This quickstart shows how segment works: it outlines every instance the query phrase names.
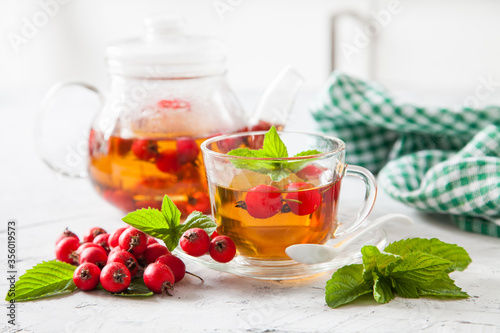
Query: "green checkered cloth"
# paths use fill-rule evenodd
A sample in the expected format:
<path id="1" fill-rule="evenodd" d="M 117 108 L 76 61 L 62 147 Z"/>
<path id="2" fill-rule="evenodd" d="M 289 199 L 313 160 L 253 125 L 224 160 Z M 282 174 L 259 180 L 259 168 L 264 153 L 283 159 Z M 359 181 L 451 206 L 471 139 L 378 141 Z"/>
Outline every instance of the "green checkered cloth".
<path id="1" fill-rule="evenodd" d="M 343 139 L 348 145 L 347 163 L 361 165 L 378 174 L 379 186 L 395 199 L 425 212 L 448 214 L 461 229 L 493 236 L 500 237 L 500 107 L 491 107 L 480 109 L 465 108 L 460 110 L 439 108 L 421 107 L 397 101 L 379 84 L 362 81 L 335 71 L 311 108 L 313 115 L 322 131 Z"/>

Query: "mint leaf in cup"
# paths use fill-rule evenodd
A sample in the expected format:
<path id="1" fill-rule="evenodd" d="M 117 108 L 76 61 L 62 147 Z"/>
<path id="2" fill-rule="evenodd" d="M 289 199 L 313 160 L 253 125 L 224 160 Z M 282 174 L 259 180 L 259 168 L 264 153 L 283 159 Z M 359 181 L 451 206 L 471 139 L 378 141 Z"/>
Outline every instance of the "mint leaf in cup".
<path id="1" fill-rule="evenodd" d="M 279 136 L 278 132 L 274 125 L 273 125 L 265 135 L 263 145 L 262 151 L 269 157 L 279 158 L 280 157 L 288 157 L 288 153 L 287 148 Z"/>
<path id="2" fill-rule="evenodd" d="M 282 158 L 288 158 L 288 150 L 286 146 L 279 136 L 276 129 L 273 125 L 265 135 L 262 149 L 239 148 L 231 150 L 227 154 L 231 156 L 247 157 L 256 159 L 232 159 L 231 162 L 236 168 L 249 170 L 269 175 L 272 181 L 278 182 L 287 177 L 292 173 L 298 172 L 315 159 L 304 159 L 290 162 L 279 159 Z M 294 155 L 294 157 L 304 157 L 322 154 L 317 150 L 307 150 Z M 274 160 L 265 160 L 267 159 L 276 159 Z"/>

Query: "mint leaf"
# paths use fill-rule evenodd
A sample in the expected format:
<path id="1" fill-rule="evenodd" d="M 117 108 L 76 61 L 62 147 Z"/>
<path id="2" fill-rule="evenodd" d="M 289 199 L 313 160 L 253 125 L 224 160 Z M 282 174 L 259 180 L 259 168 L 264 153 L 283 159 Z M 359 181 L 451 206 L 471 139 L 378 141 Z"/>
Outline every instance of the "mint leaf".
<path id="1" fill-rule="evenodd" d="M 303 157 L 315 155 L 322 154 L 322 152 L 317 150 L 308 150 L 301 152 L 293 156 L 296 157 Z"/>
<path id="2" fill-rule="evenodd" d="M 363 246 L 361 250 L 364 269 L 363 272 L 363 276 L 364 280 L 371 283 L 373 279 L 373 275 L 371 274 L 375 271 L 378 272 L 382 275 L 387 276 L 387 270 L 392 268 L 395 264 L 401 260 L 401 258 L 397 256 L 389 254 L 385 254 L 381 253 L 377 247 L 372 245 Z"/>
<path id="3" fill-rule="evenodd" d="M 290 175 L 291 174 L 290 171 L 289 171 L 285 169 L 281 169 L 279 170 L 274 170 L 268 173 L 270 177 L 273 182 L 279 182 Z"/>
<path id="4" fill-rule="evenodd" d="M 399 241 L 389 244 L 383 251 L 403 256 L 405 256 L 412 252 L 418 251 L 437 256 L 450 261 L 451 265 L 446 271 L 449 272 L 456 270 L 461 271 L 465 269 L 472 261 L 465 249 L 454 244 L 449 244 L 441 241 L 435 238 L 429 239 L 413 238 Z"/>
<path id="5" fill-rule="evenodd" d="M 450 265 L 452 263 L 445 259 L 422 252 L 412 252 L 402 260 L 396 264 L 390 273 L 391 277 L 403 277 L 414 282 L 423 284 L 432 282 L 437 277 L 442 275 Z"/>
<path id="6" fill-rule="evenodd" d="M 436 296 L 451 297 L 466 298 L 470 296 L 465 292 L 461 291 L 461 288 L 455 285 L 453 280 L 447 276 L 443 276 L 443 277 L 435 280 L 431 283 L 426 285 L 419 286 L 417 289 L 420 295 L 425 296 Z"/>
<path id="7" fill-rule="evenodd" d="M 258 160 L 235 159 L 231 161 L 234 166 L 240 169 L 245 169 L 265 173 L 269 170 L 272 170 L 279 166 L 274 161 Z M 247 157 L 256 158 L 269 158 L 262 150 L 251 150 L 248 148 L 238 148 L 226 153 L 231 156 Z"/>
<path id="8" fill-rule="evenodd" d="M 274 125 L 273 125 L 265 135 L 263 145 L 263 151 L 268 157 L 277 158 L 284 158 L 288 157 L 288 153 L 287 149 L 285 145 L 279 136 L 278 132 Z"/>
<path id="9" fill-rule="evenodd" d="M 180 237 L 179 232 L 182 227 L 181 227 L 176 219 L 170 220 L 166 220 L 165 216 L 171 212 L 170 216 L 175 218 L 176 216 L 175 209 L 172 213 L 169 207 L 163 213 L 156 209 L 149 208 L 147 209 L 142 209 L 131 212 L 122 218 L 123 221 L 149 235 L 162 240 L 170 251 L 173 251 L 177 245 Z"/>
<path id="10" fill-rule="evenodd" d="M 156 209 L 150 208 L 146 209 L 142 209 L 131 212 L 121 219 L 128 224 L 142 231 L 151 236 L 162 239 L 171 232 L 171 226 L 167 222 L 163 213 Z"/>
<path id="11" fill-rule="evenodd" d="M 182 235 L 182 225 L 178 225 L 173 228 L 168 230 L 168 233 L 167 233 L 160 238 L 160 239 L 164 241 L 165 244 L 171 253 L 177 246 L 178 246 L 180 238 Z"/>
<path id="12" fill-rule="evenodd" d="M 382 304 L 387 303 L 393 299 L 394 299 L 394 294 L 391 288 L 391 285 L 389 281 L 385 277 L 381 276 L 375 276 L 374 279 L 373 294 L 375 301 Z"/>
<path id="13" fill-rule="evenodd" d="M 189 215 L 186 220 L 182 225 L 180 232 L 181 235 L 186 231 L 193 228 L 200 228 L 205 230 L 209 236 L 216 230 L 217 224 L 209 217 L 197 211 L 195 211 Z"/>
<path id="14" fill-rule="evenodd" d="M 227 154 L 227 155 L 234 156 L 246 157 L 261 158 L 265 158 L 269 157 L 265 155 L 262 150 L 252 150 L 248 148 L 239 148 L 231 150 Z"/>
<path id="15" fill-rule="evenodd" d="M 409 298 L 420 298 L 419 293 L 415 285 L 414 281 L 408 279 L 400 278 L 399 279 L 391 277 L 392 285 L 394 288 L 396 293 L 402 297 Z"/>
<path id="16" fill-rule="evenodd" d="M 128 288 L 123 291 L 120 293 L 113 294 L 115 295 L 122 296 L 139 296 L 144 297 L 153 295 L 153 292 L 151 291 L 145 286 L 143 278 L 139 277 L 137 277 L 132 280 Z"/>
<path id="17" fill-rule="evenodd" d="M 100 285 L 97 287 L 100 289 L 111 295 L 115 296 L 134 297 L 145 297 L 152 296 L 153 294 L 145 285 L 143 279 L 140 277 L 139 277 L 132 279 L 132 280 L 128 288 L 123 291 L 119 293 L 112 293 L 107 291 Z"/>
<path id="18" fill-rule="evenodd" d="M 7 301 L 14 300 L 18 302 L 33 300 L 53 296 L 67 294 L 72 292 L 77 288 L 73 282 L 73 274 L 76 267 L 66 263 L 55 260 L 39 264 L 28 270 L 18 280 L 15 285 L 15 296 L 8 293 L 5 299 Z"/>
<path id="19" fill-rule="evenodd" d="M 227 155 L 232 156 L 246 157 L 259 158 L 264 158 L 268 157 L 264 154 L 263 154 L 262 150 L 252 150 L 248 148 L 239 148 L 231 150 L 227 154 Z"/>
<path id="20" fill-rule="evenodd" d="M 304 168 L 306 165 L 316 160 L 316 158 L 309 158 L 311 159 L 306 159 L 290 162 L 287 163 L 286 168 L 290 170 L 292 172 L 297 172 Z M 317 150 L 307 150 L 294 155 L 294 157 L 304 157 L 320 154 L 323 153 Z"/>
<path id="21" fill-rule="evenodd" d="M 165 195 L 162 203 L 161 210 L 164 216 L 167 223 L 170 227 L 171 228 L 173 228 L 179 225 L 181 216 L 181 212 L 180 211 L 173 202 L 167 195 Z"/>
<path id="22" fill-rule="evenodd" d="M 240 159 L 234 159 L 230 161 L 236 168 L 249 170 L 260 173 L 269 175 L 272 181 L 278 182 L 287 177 L 292 173 L 297 172 L 316 159 L 303 159 L 290 162 L 278 159 L 289 157 L 287 148 L 281 139 L 275 127 L 273 126 L 265 135 L 262 149 L 254 150 L 247 148 L 239 148 L 231 150 L 227 154 L 231 156 L 236 156 L 254 158 L 250 160 Z M 304 157 L 322 153 L 317 150 L 308 150 L 303 152 L 298 153 L 293 157 Z M 275 159 L 273 160 L 264 160 L 266 159 Z M 265 158 L 263 159 L 255 159 L 257 158 Z"/>
<path id="23" fill-rule="evenodd" d="M 359 264 L 354 264 L 345 266 L 337 270 L 327 282 L 325 290 L 325 300 L 329 307 L 334 308 L 352 301 L 362 295 L 367 294 L 372 292 L 371 287 L 362 279 L 363 265 Z"/>
<path id="24" fill-rule="evenodd" d="M 180 224 L 181 212 L 167 195 L 165 194 L 162 205 L 162 211 L 150 208 L 137 210 L 133 212 L 128 213 L 122 220 L 132 226 L 142 231 L 151 236 L 161 239 L 170 251 L 173 251 L 178 245 L 180 238 L 185 231 L 191 228 L 197 227 L 206 230 L 209 235 L 215 230 L 216 226 L 214 222 L 208 217 L 198 212 L 199 216 L 191 214 L 186 220 L 184 224 Z"/>

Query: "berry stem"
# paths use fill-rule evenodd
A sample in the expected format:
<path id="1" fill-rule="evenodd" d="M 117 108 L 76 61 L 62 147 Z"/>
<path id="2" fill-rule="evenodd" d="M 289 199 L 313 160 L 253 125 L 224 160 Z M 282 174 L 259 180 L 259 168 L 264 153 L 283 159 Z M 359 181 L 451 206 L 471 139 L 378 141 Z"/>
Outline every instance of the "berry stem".
<path id="1" fill-rule="evenodd" d="M 166 293 L 169 296 L 173 296 L 169 291 L 174 289 L 173 285 L 168 281 L 167 281 L 163 283 L 162 288 L 162 299 Z"/>
<path id="2" fill-rule="evenodd" d="M 197 275 L 188 271 L 185 272 L 185 273 L 195 277 L 199 279 L 199 281 L 200 279 L 202 283 L 204 283 L 204 279 Z"/>
<path id="3" fill-rule="evenodd" d="M 130 239 L 130 246 L 128 250 L 126 251 L 131 252 L 138 244 L 139 246 L 139 236 L 131 236 Z"/>
<path id="4" fill-rule="evenodd" d="M 79 264 L 79 254 L 76 253 L 76 251 L 72 251 L 69 255 L 69 258 L 72 259 L 74 264 Z"/>
<path id="5" fill-rule="evenodd" d="M 281 200 L 284 202 L 294 202 L 299 204 L 303 204 L 302 203 L 300 200 L 292 199 L 285 199 L 287 198 Z"/>

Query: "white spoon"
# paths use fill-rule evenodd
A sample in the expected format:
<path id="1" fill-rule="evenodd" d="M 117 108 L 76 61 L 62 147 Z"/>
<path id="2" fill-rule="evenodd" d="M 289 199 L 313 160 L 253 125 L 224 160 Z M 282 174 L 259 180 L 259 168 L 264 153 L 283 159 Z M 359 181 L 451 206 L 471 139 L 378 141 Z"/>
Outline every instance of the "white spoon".
<path id="1" fill-rule="evenodd" d="M 397 221 L 398 223 L 409 226 L 413 225 L 412 219 L 405 215 L 401 214 L 388 214 L 373 221 L 357 233 L 335 245 L 335 247 L 326 245 L 312 244 L 297 244 L 287 247 L 285 251 L 288 256 L 295 261 L 304 264 L 314 264 L 326 262 L 333 260 L 336 256 L 344 250 L 348 244 L 355 240 L 362 235 L 374 228 L 385 223 Z"/>

